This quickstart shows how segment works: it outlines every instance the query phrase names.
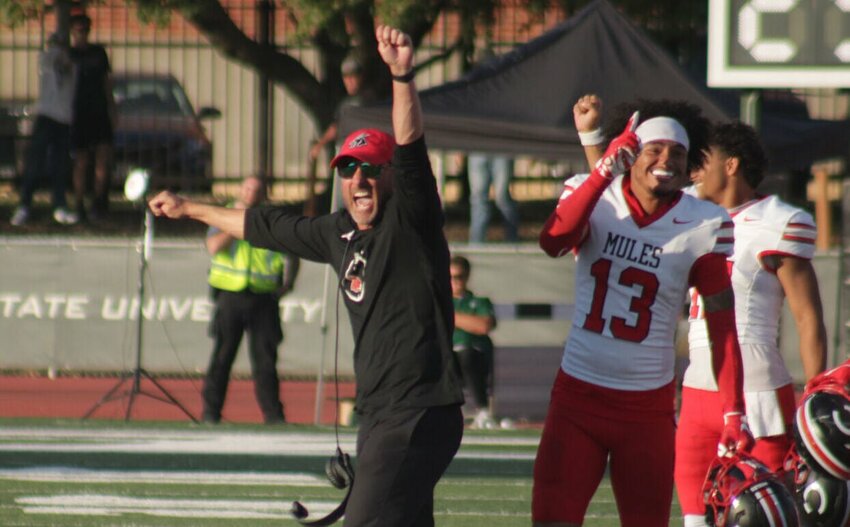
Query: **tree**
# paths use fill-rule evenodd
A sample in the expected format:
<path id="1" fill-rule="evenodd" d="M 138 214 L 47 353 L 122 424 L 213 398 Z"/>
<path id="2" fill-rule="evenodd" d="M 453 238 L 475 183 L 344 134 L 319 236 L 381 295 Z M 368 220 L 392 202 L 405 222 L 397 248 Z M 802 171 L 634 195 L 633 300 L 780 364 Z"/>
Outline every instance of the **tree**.
<path id="1" fill-rule="evenodd" d="M 473 53 L 477 35 L 492 29 L 497 9 L 503 5 L 522 5 L 537 15 L 555 7 L 569 16 L 592 0 L 418 0 L 260 0 L 259 3 L 283 10 L 297 29 L 295 38 L 308 42 L 317 50 L 321 72 L 316 76 L 302 63 L 284 50 L 265 45 L 251 38 L 235 24 L 220 0 L 124 0 L 136 7 L 139 18 L 144 22 L 165 23 L 173 12 L 178 13 L 208 39 L 219 52 L 233 60 L 266 74 L 272 81 L 286 89 L 314 119 L 319 129 L 324 129 L 333 119 L 336 105 L 345 95 L 339 66 L 350 53 L 360 60 L 364 70 L 364 99 L 387 96 L 390 84 L 388 72 L 377 54 L 374 30 L 376 18 L 404 29 L 418 46 L 442 14 L 455 14 L 458 19 L 459 34 L 444 52 L 421 64 L 419 68 L 457 52 L 468 61 Z M 705 22 L 705 2 L 681 2 L 677 0 L 611 0 L 654 33 L 677 56 L 684 56 L 678 46 L 689 49 Z M 60 31 L 67 28 L 68 14 L 72 8 L 72 0 L 0 0 L 0 22 L 11 25 L 39 17 L 48 9 L 57 9 Z M 89 4 L 104 0 L 88 0 Z"/>
<path id="2" fill-rule="evenodd" d="M 284 0 L 259 2 L 283 10 L 298 30 L 293 37 L 308 42 L 318 52 L 320 73 L 316 76 L 303 64 L 284 50 L 265 45 L 251 38 L 235 24 L 222 2 L 218 0 L 124 0 L 136 6 L 139 18 L 144 22 L 165 23 L 173 12 L 177 12 L 201 33 L 222 54 L 235 61 L 266 74 L 270 80 L 286 88 L 322 129 L 332 121 L 336 105 L 345 95 L 340 69 L 341 62 L 351 53 L 363 64 L 365 82 L 363 87 L 365 98 L 379 98 L 389 94 L 389 75 L 377 53 L 374 31 L 376 18 L 406 29 L 417 46 L 431 29 L 442 12 L 453 11 L 466 20 L 461 27 L 473 31 L 479 21 L 487 24 L 499 0 L 396 0 L 384 2 L 369 0 Z M 47 10 L 56 8 L 59 13 L 67 13 L 72 7 L 72 0 L 0 0 L 0 22 L 12 25 L 41 16 Z M 468 33 L 459 37 L 444 56 L 472 43 L 474 35 Z M 89 0 L 93 4 L 103 0 Z"/>

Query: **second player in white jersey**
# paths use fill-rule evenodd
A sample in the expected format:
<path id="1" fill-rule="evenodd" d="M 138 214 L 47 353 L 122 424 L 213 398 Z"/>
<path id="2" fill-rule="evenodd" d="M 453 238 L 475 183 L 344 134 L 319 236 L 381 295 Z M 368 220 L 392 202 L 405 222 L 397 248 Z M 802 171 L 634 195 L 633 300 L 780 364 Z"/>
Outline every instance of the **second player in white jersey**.
<path id="1" fill-rule="evenodd" d="M 735 246 L 733 254 L 729 259 L 732 285 L 735 293 L 735 309 L 739 341 L 742 345 L 742 356 L 745 372 L 744 391 L 758 391 L 775 389 L 792 381 L 780 353 L 777 340 L 785 292 L 773 266 L 776 256 L 788 256 L 811 260 L 814 254 L 817 230 L 811 215 L 772 196 L 755 198 L 729 211 L 734 221 Z M 717 390 L 717 385 L 711 373 L 709 343 L 700 296 L 692 289 L 691 299 L 689 336 L 691 367 L 685 372 L 684 385 L 702 389 Z M 747 344 L 762 345 L 753 348 Z"/>
<path id="2" fill-rule="evenodd" d="M 823 369 L 825 353 L 825 333 L 816 277 L 810 261 L 813 255 L 816 230 L 810 215 L 775 198 L 759 196 L 755 191 L 764 176 L 767 160 L 753 128 L 738 122 L 716 125 L 710 134 L 707 160 L 701 169 L 693 172 L 694 188 L 700 197 L 722 206 L 732 215 L 735 225 L 735 247 L 727 263 L 735 298 L 736 324 L 744 369 L 744 393 L 748 421 L 756 441 L 750 454 L 772 470 L 779 470 L 791 445 L 790 429 L 795 407 L 794 386 L 778 347 L 779 323 L 783 302 L 786 297 L 800 334 L 799 348 L 806 379 L 810 378 Z M 712 370 L 703 300 L 693 291 L 690 313 L 689 347 L 691 361 L 685 373 L 676 443 L 675 480 L 686 527 L 705 526 L 704 485 L 707 471 L 716 455 L 714 445 L 722 430 L 716 425 L 716 418 L 723 410 L 716 377 Z"/>

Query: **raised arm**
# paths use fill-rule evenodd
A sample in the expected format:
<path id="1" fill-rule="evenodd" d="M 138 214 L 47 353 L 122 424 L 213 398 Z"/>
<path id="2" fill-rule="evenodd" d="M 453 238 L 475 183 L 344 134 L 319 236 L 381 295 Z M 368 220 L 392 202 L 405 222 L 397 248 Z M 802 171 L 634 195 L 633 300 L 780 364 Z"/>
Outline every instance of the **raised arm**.
<path id="1" fill-rule="evenodd" d="M 398 145 L 406 145 L 414 142 L 423 135 L 423 123 L 421 107 L 413 76 L 413 49 L 412 42 L 409 36 L 400 30 L 385 25 L 381 25 L 376 28 L 376 37 L 379 53 L 389 68 L 393 78 L 392 86 L 393 94 L 392 119 L 395 139 Z"/>
<path id="2" fill-rule="evenodd" d="M 245 210 L 221 207 L 200 203 L 184 198 L 169 191 L 163 191 L 149 201 L 149 206 L 154 215 L 159 217 L 163 216 L 173 219 L 180 219 L 187 218 L 202 222 L 236 238 L 243 239 L 244 235 Z"/>
<path id="3" fill-rule="evenodd" d="M 590 170 L 594 168 L 605 152 L 604 147 L 605 143 L 601 128 L 602 99 L 594 94 L 587 94 L 578 99 L 573 108 L 574 121 Z"/>
<path id="4" fill-rule="evenodd" d="M 597 202 L 614 177 L 618 176 L 630 169 L 638 153 L 638 139 L 634 132 L 639 119 L 638 111 L 628 121 L 623 133 L 613 140 L 606 150 L 601 162 L 597 164 L 586 181 L 576 188 L 568 187 L 561 196 L 555 210 L 544 225 L 539 237 L 539 245 L 549 256 L 556 257 L 564 255 L 582 241 L 587 230 L 590 216 Z"/>

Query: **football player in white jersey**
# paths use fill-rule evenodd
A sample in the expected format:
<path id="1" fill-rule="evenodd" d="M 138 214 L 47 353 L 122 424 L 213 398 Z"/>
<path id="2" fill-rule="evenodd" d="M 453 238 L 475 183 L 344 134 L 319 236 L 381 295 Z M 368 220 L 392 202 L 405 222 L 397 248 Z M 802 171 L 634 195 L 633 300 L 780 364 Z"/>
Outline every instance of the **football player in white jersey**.
<path id="1" fill-rule="evenodd" d="M 698 196 L 726 208 L 734 221 L 735 249 L 728 260 L 735 297 L 736 320 L 745 376 L 744 386 L 747 417 L 756 442 L 751 454 L 773 471 L 779 470 L 792 442 L 791 427 L 796 404 L 792 380 L 778 349 L 779 326 L 784 297 L 787 301 L 799 332 L 799 352 L 807 381 L 823 370 L 826 356 L 826 335 L 817 280 L 811 261 L 817 228 L 809 214 L 772 196 L 759 195 L 755 190 L 763 178 L 767 160 L 755 131 L 745 124 L 734 122 L 716 125 L 710 134 L 708 156 L 703 168 L 693 174 Z M 676 484 L 686 527 L 705 526 L 702 488 L 708 466 L 716 454 L 713 447 L 721 431 L 716 423 L 721 407 L 718 385 L 711 369 L 709 343 L 703 311 L 704 305 L 696 291 L 692 291 L 689 334 L 690 364 L 685 373 L 676 446 Z"/>
<path id="2" fill-rule="evenodd" d="M 647 527 L 668 526 L 673 487 L 675 417 L 674 330 L 690 285 L 703 294 L 713 351 L 712 365 L 723 399 L 723 416 L 716 417 L 723 433 L 718 439 L 723 448 L 746 450 L 752 444 L 744 416 L 742 368 L 734 317 L 734 299 L 725 263 L 734 243 L 731 218 L 722 208 L 680 192 L 691 168 L 702 165 L 708 123 L 695 106 L 672 101 L 641 101 L 612 119 L 611 130 L 622 130 L 628 114 L 632 116 L 622 133 L 612 141 L 591 174 L 568 179 L 559 202 L 540 234 L 540 246 L 553 258 L 573 251 L 576 255 L 575 316 L 555 383 L 534 469 L 532 520 L 535 526 L 581 526 L 588 505 L 608 465 L 622 526 Z"/>

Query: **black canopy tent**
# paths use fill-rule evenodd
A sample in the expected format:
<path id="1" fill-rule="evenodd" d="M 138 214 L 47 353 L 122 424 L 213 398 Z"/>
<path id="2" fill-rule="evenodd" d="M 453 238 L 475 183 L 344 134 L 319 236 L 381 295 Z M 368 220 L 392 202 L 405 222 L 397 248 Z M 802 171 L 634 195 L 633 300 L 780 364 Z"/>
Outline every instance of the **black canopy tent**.
<path id="1" fill-rule="evenodd" d="M 732 119 L 738 115 L 737 100 L 729 93 L 711 92 L 701 83 L 695 81 L 663 50 L 605 0 L 596 0 L 563 23 L 537 38 L 475 68 L 459 80 L 426 90 L 421 93 L 427 141 L 430 147 L 469 151 L 474 150 L 533 156 L 542 159 L 584 159 L 572 120 L 572 104 L 585 93 L 599 93 L 607 108 L 639 98 L 662 98 L 684 100 L 699 106 L 712 121 Z M 762 139 L 769 152 L 772 170 L 805 170 L 817 159 L 847 155 L 850 142 L 850 124 L 843 121 L 824 121 L 778 114 L 765 107 L 762 117 Z M 362 127 L 390 128 L 389 102 L 369 106 L 345 108 L 341 116 L 341 129 L 344 134 Z"/>

